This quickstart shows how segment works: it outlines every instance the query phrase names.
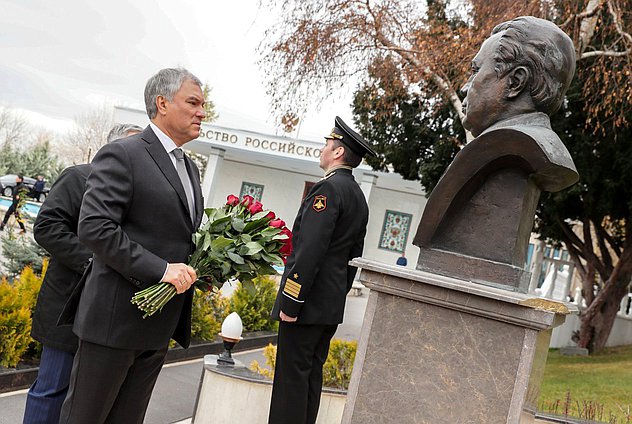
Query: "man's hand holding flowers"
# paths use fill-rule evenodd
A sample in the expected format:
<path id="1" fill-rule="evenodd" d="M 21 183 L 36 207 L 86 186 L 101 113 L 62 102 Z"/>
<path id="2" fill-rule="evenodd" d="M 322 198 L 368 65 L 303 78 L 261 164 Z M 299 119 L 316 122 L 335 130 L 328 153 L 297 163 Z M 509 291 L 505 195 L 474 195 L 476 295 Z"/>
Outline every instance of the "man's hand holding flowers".
<path id="1" fill-rule="evenodd" d="M 162 280 L 163 283 L 170 283 L 175 287 L 177 294 L 182 294 L 192 286 L 197 279 L 197 275 L 195 269 L 188 265 L 180 263 L 169 263 L 167 267 L 165 274 Z"/>

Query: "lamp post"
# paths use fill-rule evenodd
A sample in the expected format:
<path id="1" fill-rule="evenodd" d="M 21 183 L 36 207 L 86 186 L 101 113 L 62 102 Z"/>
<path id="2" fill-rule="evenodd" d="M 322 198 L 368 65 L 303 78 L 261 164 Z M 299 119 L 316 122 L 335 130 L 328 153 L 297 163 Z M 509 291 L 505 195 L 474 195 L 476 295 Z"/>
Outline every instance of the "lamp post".
<path id="1" fill-rule="evenodd" d="M 231 351 L 237 342 L 238 343 L 242 338 L 243 325 L 240 316 L 235 312 L 231 312 L 225 319 L 222 324 L 220 336 L 223 340 L 224 351 L 218 356 L 217 361 L 218 365 L 234 365 L 236 361 L 232 358 Z"/>

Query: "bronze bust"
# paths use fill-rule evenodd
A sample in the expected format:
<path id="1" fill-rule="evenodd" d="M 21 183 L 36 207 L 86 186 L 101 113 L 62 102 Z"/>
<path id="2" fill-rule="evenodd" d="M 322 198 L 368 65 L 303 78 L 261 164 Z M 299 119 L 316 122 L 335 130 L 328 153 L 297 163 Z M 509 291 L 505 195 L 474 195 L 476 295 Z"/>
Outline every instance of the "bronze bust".
<path id="1" fill-rule="evenodd" d="M 428 271 L 520 291 L 527 291 L 529 275 L 524 269 L 528 243 L 540 191 L 559 191 L 575 183 L 578 177 L 572 158 L 559 138 L 551 129 L 549 116 L 560 107 L 575 71 L 575 51 L 571 39 L 552 22 L 533 17 L 520 17 L 496 26 L 472 62 L 472 74 L 461 91 L 465 94 L 463 124 L 476 138 L 459 152 L 438 183 L 427 202 L 414 242 L 421 250 L 417 268 Z"/>

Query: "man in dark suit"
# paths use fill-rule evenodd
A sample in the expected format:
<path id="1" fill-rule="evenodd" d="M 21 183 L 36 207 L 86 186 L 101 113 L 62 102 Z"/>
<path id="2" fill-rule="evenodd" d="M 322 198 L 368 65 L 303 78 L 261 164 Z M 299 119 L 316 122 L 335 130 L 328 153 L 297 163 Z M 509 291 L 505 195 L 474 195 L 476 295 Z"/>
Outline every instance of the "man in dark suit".
<path id="1" fill-rule="evenodd" d="M 340 118 L 336 116 L 334 129 L 325 138 L 327 143 L 321 149 L 320 166 L 325 172 L 324 178 L 314 186 L 302 202 L 292 230 L 294 249 L 287 261 L 272 316 L 280 321 L 274 382 L 269 420 L 269 424 L 315 424 L 319 406 L 322 383 L 322 368 L 327 357 L 330 341 L 343 318 L 346 296 L 351 288 L 357 269 L 347 264 L 350 260 L 362 254 L 368 218 L 368 207 L 363 193 L 352 174 L 352 169 L 358 166 L 365 154 L 375 154 L 364 139 L 348 127 Z"/>
<path id="2" fill-rule="evenodd" d="M 95 254 L 77 308 L 73 329 L 79 340 L 78 350 L 74 360 L 69 391 L 62 408 L 60 423 L 86 424 L 113 423 L 142 423 L 152 390 L 165 358 L 169 341 L 171 337 L 184 347 L 189 346 L 192 291 L 188 290 L 197 278 L 195 270 L 185 264 L 193 249 L 192 236 L 202 218 L 203 202 L 197 166 L 179 149 L 183 144 L 198 137 L 205 105 L 200 80 L 185 69 L 163 69 L 149 79 L 145 88 L 145 103 L 151 124 L 141 133 L 102 147 L 93 160 L 81 208 L 78 230 L 79 240 Z M 134 293 L 159 282 L 171 283 L 179 294 L 166 305 L 162 311 L 147 318 L 130 301 Z"/>
<path id="3" fill-rule="evenodd" d="M 83 164 L 66 168 L 55 182 L 40 210 L 34 225 L 34 238 L 52 256 L 40 290 L 33 318 L 32 337 L 43 345 L 38 374 L 37 378 L 28 391 L 23 424 L 33 424 L 37 423 L 56 424 L 59 420 L 61 407 L 67 392 L 74 355 L 77 348 L 77 337 L 73 334 L 70 326 L 56 326 L 58 319 L 64 305 L 79 281 L 92 256 L 91 252 L 80 243 L 77 234 L 77 228 L 81 203 L 85 189 L 85 183 L 91 169 L 91 164 Z M 129 124 L 120 124 L 113 127 L 108 136 L 108 142 L 141 132 L 142 128 Z"/>

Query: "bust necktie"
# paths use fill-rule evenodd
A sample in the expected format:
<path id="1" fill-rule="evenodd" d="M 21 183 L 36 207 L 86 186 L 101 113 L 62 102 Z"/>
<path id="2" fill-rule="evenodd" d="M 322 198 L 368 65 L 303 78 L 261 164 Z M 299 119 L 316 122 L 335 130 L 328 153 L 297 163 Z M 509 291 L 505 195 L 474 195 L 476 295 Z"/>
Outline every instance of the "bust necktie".
<path id="1" fill-rule="evenodd" d="M 191 221 L 194 225 L 195 221 L 195 209 L 194 200 L 193 200 L 191 183 L 187 172 L 185 163 L 184 158 L 184 152 L 179 148 L 173 149 L 173 153 L 176 159 L 176 166 L 177 172 L 183 186 L 185 193 L 189 209 Z"/>

